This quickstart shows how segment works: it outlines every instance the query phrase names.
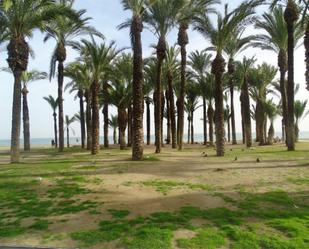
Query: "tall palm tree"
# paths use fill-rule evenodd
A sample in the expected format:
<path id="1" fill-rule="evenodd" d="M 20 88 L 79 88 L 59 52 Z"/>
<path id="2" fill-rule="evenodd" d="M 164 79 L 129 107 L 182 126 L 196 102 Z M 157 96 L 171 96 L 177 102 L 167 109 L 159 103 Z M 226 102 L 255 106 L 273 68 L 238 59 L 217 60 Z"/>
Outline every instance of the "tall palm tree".
<path id="1" fill-rule="evenodd" d="M 252 43 L 252 46 L 260 48 L 264 50 L 268 50 L 274 52 L 278 55 L 278 65 L 280 73 L 280 89 L 282 105 L 283 115 L 283 123 L 286 128 L 287 114 L 287 88 L 286 84 L 287 60 L 288 38 L 288 33 L 284 16 L 284 11 L 282 7 L 276 7 L 269 13 L 263 13 L 262 19 L 258 19 L 256 22 L 255 27 L 264 31 L 264 34 L 257 35 Z M 295 30 L 295 46 L 299 40 L 302 36 L 303 32 L 302 32 L 300 23 L 297 23 Z M 290 132 L 287 129 L 286 132 Z"/>
<path id="2" fill-rule="evenodd" d="M 195 16 L 200 13 L 204 13 L 206 15 L 209 13 L 215 12 L 212 6 L 221 2 L 218 0 L 184 0 L 182 1 L 178 1 L 181 5 L 179 12 L 178 10 L 177 20 L 179 28 L 178 29 L 178 44 L 181 50 L 181 75 L 180 90 L 180 94 L 178 102 L 178 121 L 179 131 L 178 146 L 179 150 L 183 150 L 183 141 L 184 119 L 184 106 L 185 98 L 186 78 L 187 56 L 187 52 L 186 47 L 189 43 L 189 40 L 187 32 L 189 28 L 189 26 L 193 21 Z"/>
<path id="3" fill-rule="evenodd" d="M 206 14 L 202 14 L 196 18 L 195 29 L 211 41 L 213 48 L 216 52 L 216 56 L 212 64 L 212 72 L 215 76 L 216 83 L 215 96 L 215 105 L 216 113 L 215 117 L 216 123 L 215 127 L 216 131 L 216 144 L 217 156 L 224 156 L 225 152 L 224 139 L 224 123 L 223 92 L 223 75 L 225 71 L 225 60 L 223 56 L 223 52 L 234 32 L 238 31 L 240 26 L 249 22 L 254 13 L 254 8 L 257 6 L 258 2 L 252 0 L 241 4 L 237 9 L 229 13 L 226 4 L 225 8 L 225 12 L 223 16 L 217 12 L 216 26 L 215 27 Z"/>
<path id="4" fill-rule="evenodd" d="M 85 148 L 86 129 L 85 122 L 84 98 L 85 92 L 86 91 L 90 88 L 90 79 L 89 70 L 85 64 L 86 63 L 76 62 L 72 62 L 74 63 L 70 63 L 65 69 L 64 72 L 64 76 L 70 78 L 72 81 L 68 83 L 65 87 L 65 91 L 70 88 L 70 93 L 77 91 L 77 96 L 79 99 L 80 116 L 81 134 L 81 148 Z"/>
<path id="5" fill-rule="evenodd" d="M 156 149 L 156 154 L 161 152 L 162 129 L 161 125 L 162 115 L 162 70 L 163 62 L 166 58 L 166 52 L 167 48 L 166 37 L 174 25 L 175 17 L 180 9 L 183 0 L 157 0 L 147 9 L 145 20 L 148 25 L 152 31 L 158 38 L 158 42 L 156 46 L 157 64 L 156 84 L 155 93 L 155 127 Z"/>
<path id="6" fill-rule="evenodd" d="M 125 149 L 126 145 L 125 132 L 127 127 L 128 121 L 128 115 L 127 110 L 131 102 L 132 94 L 133 67 L 132 66 L 132 56 L 129 54 L 123 54 L 116 58 L 114 71 L 115 73 L 113 79 L 111 80 L 110 97 L 111 104 L 117 107 L 118 113 L 119 138 L 120 142 L 120 149 Z"/>
<path id="7" fill-rule="evenodd" d="M 29 51 L 30 51 L 28 43 L 26 39 L 32 36 L 34 30 L 41 29 L 46 22 L 51 21 L 61 14 L 61 15 L 66 14 L 70 17 L 73 17 L 72 12 L 70 12 L 63 6 L 54 5 L 54 1 L 50 0 L 19 0 L 13 1 L 7 0 L 2 2 L 2 8 L 0 8 L 0 26 L 7 30 L 7 39 L 10 41 L 7 47 L 8 53 L 8 64 L 14 75 L 14 90 L 13 97 L 12 120 L 11 145 L 11 162 L 20 162 L 20 135 L 21 113 L 21 82 L 22 72 L 27 70 L 28 65 Z"/>
<path id="8" fill-rule="evenodd" d="M 307 100 L 303 101 L 296 100 L 294 104 L 295 114 L 295 141 L 298 142 L 299 138 L 299 123 L 300 119 L 305 118 L 309 113 L 309 111 L 305 112 L 308 102 Z"/>
<path id="9" fill-rule="evenodd" d="M 114 145 L 116 145 L 118 140 L 117 139 L 117 130 L 119 126 L 118 123 L 118 116 L 116 115 L 112 115 L 110 119 L 110 126 L 112 127 L 113 131 L 113 139 Z"/>
<path id="10" fill-rule="evenodd" d="M 143 31 L 143 21 L 145 12 L 148 6 L 152 5 L 153 0 L 122 0 L 122 4 L 125 10 L 131 10 L 132 14 L 132 18 L 128 23 L 119 26 L 122 27 L 130 26 L 130 32 L 133 54 L 133 72 L 134 70 L 133 79 L 133 110 L 132 117 L 133 121 L 132 148 L 132 160 L 141 160 L 143 157 L 143 145 L 144 141 L 143 126 L 143 113 L 144 107 L 143 103 L 144 99 L 143 90 L 143 56 L 141 35 Z"/>
<path id="11" fill-rule="evenodd" d="M 56 149 L 58 146 L 58 140 L 57 117 L 57 113 L 58 103 L 58 99 L 56 99 L 52 96 L 50 95 L 47 97 L 42 98 L 49 104 L 53 111 L 54 127 L 54 138 Z"/>
<path id="12" fill-rule="evenodd" d="M 74 130 L 70 127 L 72 123 L 74 123 L 76 120 L 76 116 L 70 117 L 67 115 L 65 117 L 65 127 L 67 135 L 67 148 L 71 147 L 70 146 L 70 128 L 74 134 Z"/>
<path id="13" fill-rule="evenodd" d="M 92 27 L 87 24 L 91 18 L 85 18 L 84 15 L 86 11 L 85 10 L 81 10 L 77 12 L 77 18 L 73 19 L 65 16 L 60 16 L 56 18 L 52 21 L 48 23 L 45 28 L 47 34 L 44 39 L 45 42 L 51 38 L 56 41 L 56 46 L 52 55 L 51 61 L 50 74 L 50 79 L 55 77 L 57 62 L 58 64 L 57 70 L 58 74 L 58 89 L 59 109 L 58 113 L 59 131 L 59 151 L 61 152 L 64 147 L 64 121 L 63 98 L 63 92 L 64 70 L 64 63 L 66 59 L 67 55 L 66 47 L 72 45 L 72 41 L 78 36 L 89 34 L 94 35 L 103 36 Z M 73 9 L 74 0 L 56 0 L 57 4 L 61 6 L 65 6 L 68 8 Z"/>
<path id="14" fill-rule="evenodd" d="M 209 73 L 205 76 L 205 80 L 201 82 L 200 89 L 202 97 L 203 96 L 205 96 L 207 108 L 207 113 L 208 127 L 209 127 L 208 131 L 209 139 L 209 143 L 212 147 L 214 143 L 213 135 L 214 133 L 214 112 L 213 105 L 215 93 L 215 80 L 213 75 Z"/>
<path id="15" fill-rule="evenodd" d="M 100 126 L 99 113 L 99 102 L 100 84 L 100 80 L 105 78 L 106 73 L 108 73 L 111 63 L 117 55 L 121 50 L 117 50 L 115 44 L 113 41 L 109 44 L 104 43 L 98 44 L 93 38 L 90 42 L 84 39 L 78 44 L 74 44 L 74 48 L 80 52 L 87 66 L 91 72 L 91 91 L 92 123 L 92 147 L 91 152 L 93 155 L 97 154 L 100 148 L 99 143 Z"/>
<path id="16" fill-rule="evenodd" d="M 200 95 L 202 96 L 203 100 L 203 123 L 204 141 L 204 145 L 206 145 L 207 141 L 207 112 L 206 99 L 207 95 L 206 91 L 203 91 L 203 87 L 205 84 L 206 76 L 211 65 L 211 55 L 206 53 L 205 51 L 195 51 L 190 53 L 189 58 L 189 64 L 193 70 L 192 73 L 193 78 L 196 80 L 199 85 L 200 91 Z"/>
<path id="17" fill-rule="evenodd" d="M 232 135 L 232 143 L 233 145 L 237 144 L 236 131 L 235 117 L 234 100 L 234 90 L 235 84 L 234 80 L 235 68 L 235 59 L 238 54 L 244 51 L 247 47 L 249 43 L 253 38 L 253 36 L 244 36 L 243 34 L 245 30 L 245 28 L 240 26 L 239 30 L 235 31 L 231 36 L 229 41 L 226 45 L 224 49 L 224 51 L 228 58 L 228 70 L 229 80 L 230 102 L 231 121 Z"/>

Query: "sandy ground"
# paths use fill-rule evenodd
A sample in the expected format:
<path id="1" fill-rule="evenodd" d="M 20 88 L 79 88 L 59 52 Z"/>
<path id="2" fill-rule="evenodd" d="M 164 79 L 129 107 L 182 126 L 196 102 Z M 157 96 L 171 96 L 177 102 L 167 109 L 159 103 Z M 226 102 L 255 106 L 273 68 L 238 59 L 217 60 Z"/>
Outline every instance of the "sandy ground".
<path id="1" fill-rule="evenodd" d="M 257 158 L 243 153 L 235 160 L 234 151 L 244 152 L 241 146 L 227 148 L 230 156 L 222 159 L 214 157 L 213 149 L 206 149 L 198 144 L 183 152 L 172 151 L 169 147 L 164 148 L 159 161 L 129 162 L 130 151 L 121 152 L 115 156 L 112 151 L 103 151 L 101 155 L 93 159 L 96 169 L 91 171 L 82 169 L 90 163 L 80 162 L 73 165 L 77 175 L 84 175 L 90 179 L 99 178 L 104 181 L 100 184 L 89 183 L 85 186 L 95 193 L 80 196 L 81 199 L 94 200 L 103 204 L 97 210 L 103 213 L 98 216 L 91 215 L 87 212 L 60 216 L 50 218 L 53 223 L 49 228 L 50 233 L 60 234 L 87 229 L 95 229 L 100 220 L 112 218 L 106 210 L 111 209 L 125 209 L 130 211 L 128 218 L 133 218 L 139 216 L 147 216 L 155 212 L 166 211 L 174 211 L 184 206 L 196 206 L 203 209 L 221 207 L 233 208 L 219 197 L 212 196 L 211 191 L 181 187 L 173 189 L 165 195 L 148 186 L 144 186 L 141 182 L 156 180 L 203 184 L 207 184 L 214 190 L 235 198 L 239 196 L 239 190 L 244 190 L 252 192 L 262 192 L 279 189 L 291 192 L 309 190 L 307 186 L 298 186 L 290 184 L 287 178 L 309 177 L 309 164 L 304 162 L 309 158 L 309 154 L 302 158 L 292 158 L 288 160 L 279 157 L 259 157 L 260 163 L 256 163 Z M 34 246 L 42 244 L 41 233 L 28 234 L 15 238 L 0 239 L 0 244 L 16 245 L 21 243 Z M 76 242 L 65 236 L 63 240 L 47 242 L 47 245 L 63 247 L 64 244 L 71 248 L 77 246 Z M 43 177 L 39 189 L 42 193 L 52 185 L 49 175 L 37 176 L 30 177 Z M 34 154 L 24 155 L 24 160 L 28 162 L 40 160 L 44 155 Z M 175 237 L 194 237 L 192 231 L 180 230 L 176 232 Z M 0 165 L 8 162 L 8 156 L 0 156 Z M 145 151 L 146 155 L 153 153 L 153 147 L 147 147 Z M 110 243 L 103 248 L 113 248 L 114 244 Z M 58 222 L 64 219 L 68 221 L 64 223 Z M 6 148 L 0 148 L 3 152 Z M 207 153 L 207 158 L 203 155 Z M 92 248 L 101 248 L 96 246 Z"/>

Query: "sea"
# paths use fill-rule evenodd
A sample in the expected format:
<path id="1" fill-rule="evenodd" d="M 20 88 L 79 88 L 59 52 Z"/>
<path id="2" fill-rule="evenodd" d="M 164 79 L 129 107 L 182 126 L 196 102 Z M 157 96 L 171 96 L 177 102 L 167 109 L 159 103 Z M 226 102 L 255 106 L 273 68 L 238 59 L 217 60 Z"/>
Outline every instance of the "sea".
<path id="1" fill-rule="evenodd" d="M 32 138 L 30 142 L 31 142 L 31 145 L 42 146 L 51 146 L 51 142 L 53 138 Z M 71 137 L 70 140 L 70 145 L 74 146 L 75 145 L 79 145 L 81 140 L 80 137 Z M 307 132 L 300 132 L 299 137 L 300 140 L 309 140 L 309 131 L 305 131 Z M 6 147 L 10 146 L 10 140 L 8 139 L 3 139 L 5 140 L 0 140 L 0 147 Z M 199 143 L 203 142 L 203 134 L 195 134 L 194 138 L 195 142 Z M 237 132 L 236 137 L 237 135 L 237 140 L 241 140 L 242 138 L 242 134 Z M 109 139 L 109 143 L 113 143 L 113 139 L 110 135 Z M 275 137 L 281 137 L 281 133 L 277 133 L 276 132 Z M 184 142 L 188 141 L 187 140 L 187 135 L 184 135 Z M 102 145 L 103 141 L 103 137 L 100 137 L 100 142 Z M 154 136 L 151 136 L 151 142 L 154 142 Z M 23 140 L 21 138 L 21 144 L 23 144 Z M 65 146 L 67 141 L 65 137 Z M 255 135 L 253 132 L 253 137 L 254 139 Z M 145 140 L 146 142 L 146 138 L 145 136 Z"/>

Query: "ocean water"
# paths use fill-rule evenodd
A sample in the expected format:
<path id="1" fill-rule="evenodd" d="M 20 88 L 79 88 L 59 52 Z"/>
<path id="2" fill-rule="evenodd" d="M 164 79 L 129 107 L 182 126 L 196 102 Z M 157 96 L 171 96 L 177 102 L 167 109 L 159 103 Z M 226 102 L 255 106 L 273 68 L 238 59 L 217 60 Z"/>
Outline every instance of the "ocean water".
<path id="1" fill-rule="evenodd" d="M 51 140 L 54 138 L 34 138 L 32 139 L 31 140 L 31 144 L 34 145 L 41 145 L 46 146 L 51 145 Z M 71 138 L 70 139 L 70 145 L 79 145 L 80 143 L 80 138 L 78 137 L 73 137 Z M 300 139 L 303 140 L 309 140 L 309 132 L 300 132 Z M 0 140 L 0 145 L 1 147 L 5 147 L 10 146 L 10 140 Z M 203 134 L 195 134 L 194 139 L 195 137 L 195 142 L 203 142 Z M 237 140 L 241 140 L 243 138 L 242 137 L 241 133 L 237 133 Z M 111 144 L 113 143 L 113 139 L 110 135 L 109 140 Z M 275 137 L 281 137 L 281 133 L 276 133 Z M 188 141 L 187 140 L 187 135 L 184 135 L 184 142 Z M 100 142 L 102 145 L 103 141 L 103 137 L 100 137 Z M 151 142 L 154 142 L 154 136 L 151 136 Z M 253 138 L 255 137 L 255 133 L 253 133 Z M 21 140 L 21 145 L 23 144 L 23 140 Z M 65 140 L 65 146 L 66 144 L 66 138 Z M 146 138 L 145 136 L 145 140 L 146 142 Z"/>

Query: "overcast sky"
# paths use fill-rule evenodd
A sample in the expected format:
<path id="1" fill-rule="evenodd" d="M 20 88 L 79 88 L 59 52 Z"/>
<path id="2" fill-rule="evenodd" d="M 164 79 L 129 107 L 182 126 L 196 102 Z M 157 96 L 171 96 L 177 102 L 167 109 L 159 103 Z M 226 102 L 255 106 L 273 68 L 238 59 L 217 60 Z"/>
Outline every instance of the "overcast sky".
<path id="1" fill-rule="evenodd" d="M 115 40 L 119 48 L 130 46 L 129 34 L 128 30 L 124 30 L 118 31 L 116 27 L 130 16 L 130 12 L 124 12 L 119 0 L 76 0 L 75 9 L 87 9 L 87 16 L 92 17 L 91 24 L 98 30 L 104 34 L 107 40 Z M 49 106 L 42 98 L 50 94 L 56 97 L 57 91 L 57 82 L 55 78 L 51 83 L 47 80 L 32 83 L 29 87 L 29 102 L 30 116 L 31 138 L 44 138 L 53 137 L 52 112 Z M 11 126 L 11 117 L 13 86 L 13 80 L 12 76 L 4 72 L 0 72 L 0 139 L 6 139 L 10 138 Z M 55 42 L 51 39 L 48 43 L 43 43 L 43 35 L 36 31 L 34 37 L 28 42 L 35 52 L 35 59 L 31 59 L 29 63 L 29 70 L 36 69 L 42 71 L 49 72 L 51 54 L 55 46 Z M 301 85 L 301 89 L 295 99 L 304 100 L 308 98 L 309 93 L 305 88 L 305 77 L 304 50 L 301 46 L 296 52 L 295 57 L 295 81 Z M 257 64 L 261 63 L 265 61 L 277 66 L 277 55 L 270 52 L 264 51 L 257 49 L 249 49 L 237 57 L 240 61 L 244 55 L 249 56 L 255 56 L 258 60 Z M 190 31 L 189 35 L 190 39 L 190 43 L 188 47 L 188 51 L 204 49 L 210 45 L 205 39 L 196 32 Z M 79 106 L 78 101 L 74 101 L 74 95 L 70 95 L 66 93 L 64 105 L 65 114 L 73 115 L 79 111 Z M 152 52 L 150 45 L 156 42 L 155 36 L 146 30 L 143 33 L 143 37 L 144 57 L 149 56 Z M 197 110 L 194 121 L 196 133 L 202 133 L 202 110 Z M 240 120 L 239 95 L 236 95 L 236 111 L 237 131 L 240 131 L 241 126 Z M 0 54 L 0 67 L 7 67 L 6 59 L 7 55 L 3 47 Z M 177 29 L 169 33 L 168 41 L 171 46 L 177 41 Z M 309 117 L 301 121 L 300 128 L 303 131 L 308 131 Z M 67 62 L 74 60 L 77 55 L 70 50 L 68 54 Z M 241 1 L 235 0 L 225 1 L 222 2 L 228 2 L 231 8 L 235 7 Z M 281 118 L 277 118 L 275 125 L 276 131 L 281 131 Z M 246 34 L 255 34 L 261 32 L 250 27 Z M 73 125 L 77 137 L 80 134 L 78 122 Z M 266 8 L 260 8 L 258 13 L 262 13 Z M 110 112 L 115 113 L 115 109 L 113 107 Z"/>

